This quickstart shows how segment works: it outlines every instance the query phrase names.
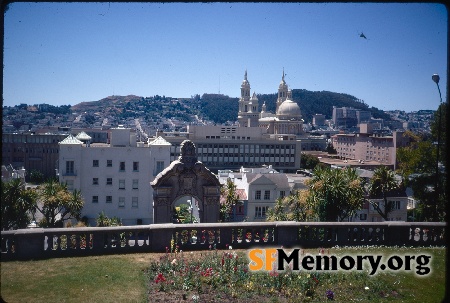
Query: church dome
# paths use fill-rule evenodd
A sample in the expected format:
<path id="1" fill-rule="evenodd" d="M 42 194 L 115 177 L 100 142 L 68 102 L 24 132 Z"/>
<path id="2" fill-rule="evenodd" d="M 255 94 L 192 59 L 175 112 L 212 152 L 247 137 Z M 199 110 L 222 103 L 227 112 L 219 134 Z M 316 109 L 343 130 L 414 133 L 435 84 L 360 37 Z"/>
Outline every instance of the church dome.
<path id="1" fill-rule="evenodd" d="M 301 117 L 301 113 L 300 108 L 297 103 L 289 99 L 287 99 L 280 105 L 276 114 L 279 119 L 284 120 L 290 120 L 294 119 L 295 120 L 299 120 Z"/>

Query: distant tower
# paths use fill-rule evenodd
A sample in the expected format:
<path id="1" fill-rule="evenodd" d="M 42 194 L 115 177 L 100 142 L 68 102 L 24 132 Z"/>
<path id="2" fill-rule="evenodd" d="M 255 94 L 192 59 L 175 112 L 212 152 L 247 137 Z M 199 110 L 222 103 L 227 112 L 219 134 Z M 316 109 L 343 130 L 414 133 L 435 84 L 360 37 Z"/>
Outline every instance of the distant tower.
<path id="1" fill-rule="evenodd" d="M 278 109 L 281 104 L 282 103 L 287 99 L 288 93 L 288 87 L 285 81 L 285 77 L 284 68 L 283 69 L 282 79 L 279 85 L 278 92 L 278 96 L 276 104 L 276 112 L 278 112 Z"/>
<path id="2" fill-rule="evenodd" d="M 241 95 L 239 101 L 239 105 L 238 120 L 240 127 L 258 127 L 259 111 L 258 106 L 259 106 L 257 97 L 255 92 L 251 98 L 250 96 L 250 84 L 247 79 L 247 69 L 245 72 L 244 79 L 241 85 Z"/>

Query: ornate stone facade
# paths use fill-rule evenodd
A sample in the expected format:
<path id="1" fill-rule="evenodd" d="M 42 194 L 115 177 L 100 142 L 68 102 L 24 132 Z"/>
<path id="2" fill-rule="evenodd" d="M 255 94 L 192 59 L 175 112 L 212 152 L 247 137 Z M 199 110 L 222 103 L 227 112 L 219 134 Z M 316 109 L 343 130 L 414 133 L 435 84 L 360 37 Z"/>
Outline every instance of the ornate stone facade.
<path id="1" fill-rule="evenodd" d="M 189 140 L 184 140 L 181 144 L 181 153 L 178 159 L 174 161 L 155 178 L 151 185 L 154 189 L 153 196 L 154 203 L 153 207 L 154 215 L 154 223 L 168 223 L 172 222 L 174 203 L 180 198 L 186 196 L 192 196 L 199 201 L 199 208 L 200 222 L 205 223 L 209 223 L 218 222 L 219 218 L 220 184 L 218 178 L 205 167 L 205 165 L 197 160 L 196 148 L 193 142 Z"/>

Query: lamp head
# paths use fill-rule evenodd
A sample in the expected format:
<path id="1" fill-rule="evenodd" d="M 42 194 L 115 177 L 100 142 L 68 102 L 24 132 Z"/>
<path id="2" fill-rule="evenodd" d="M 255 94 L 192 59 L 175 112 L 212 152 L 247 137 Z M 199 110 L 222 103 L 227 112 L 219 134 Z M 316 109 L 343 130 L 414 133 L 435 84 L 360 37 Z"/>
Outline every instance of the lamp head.
<path id="1" fill-rule="evenodd" d="M 437 85 L 439 82 L 440 78 L 438 74 L 434 74 L 432 75 L 432 79 Z"/>

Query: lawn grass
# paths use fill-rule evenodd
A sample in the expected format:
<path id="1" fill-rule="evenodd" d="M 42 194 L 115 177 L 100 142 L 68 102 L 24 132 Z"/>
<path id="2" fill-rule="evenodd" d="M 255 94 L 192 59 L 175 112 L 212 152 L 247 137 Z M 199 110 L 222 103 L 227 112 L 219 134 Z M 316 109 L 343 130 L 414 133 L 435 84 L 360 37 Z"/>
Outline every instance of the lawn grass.
<path id="1" fill-rule="evenodd" d="M 33 261 L 17 261 L 1 262 L 1 295 L 3 300 L 10 303 L 23 302 L 194 302 L 193 297 L 198 298 L 198 302 L 299 302 L 326 302 L 326 290 L 333 290 L 335 302 L 442 302 L 445 294 L 446 256 L 446 248 L 396 248 L 379 247 L 373 248 L 360 247 L 358 248 L 331 248 L 330 254 L 342 255 L 349 254 L 415 255 L 428 253 L 433 256 L 431 266 L 432 272 L 424 277 L 419 277 L 412 272 L 394 272 L 384 271 L 370 277 L 366 272 L 344 272 L 311 274 L 306 272 L 275 275 L 265 272 L 253 273 L 244 270 L 249 261 L 246 257 L 248 250 L 235 251 L 239 257 L 239 262 L 225 258 L 222 266 L 222 257 L 232 251 L 207 251 L 160 254 L 155 253 L 63 258 Z M 162 283 L 154 282 L 159 272 L 163 273 L 167 280 Z M 305 250 L 312 254 L 318 254 L 319 249 Z M 207 268 L 212 268 L 216 274 L 208 274 Z M 320 282 L 312 282 L 312 275 Z M 177 259 L 176 264 L 172 264 L 173 259 Z"/>
<path id="2" fill-rule="evenodd" d="M 151 258 L 151 254 L 130 254 L 126 255 L 93 256 L 85 257 L 60 258 L 32 261 L 17 261 L 1 262 L 1 296 L 4 301 L 13 303 L 28 302 L 147 302 L 146 292 L 147 288 L 147 279 L 145 273 Z"/>

